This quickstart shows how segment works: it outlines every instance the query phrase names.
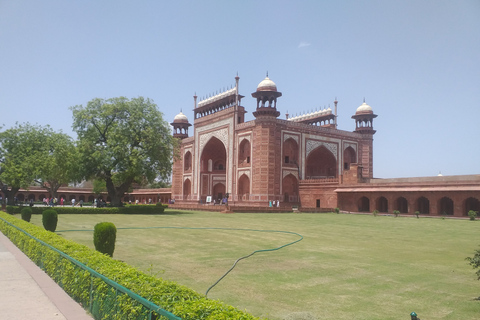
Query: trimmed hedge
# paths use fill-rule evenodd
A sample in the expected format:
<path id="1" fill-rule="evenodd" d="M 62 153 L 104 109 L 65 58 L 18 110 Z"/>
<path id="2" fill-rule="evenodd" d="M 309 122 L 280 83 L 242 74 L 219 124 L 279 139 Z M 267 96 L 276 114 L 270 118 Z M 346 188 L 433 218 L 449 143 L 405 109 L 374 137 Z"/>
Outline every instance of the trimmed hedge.
<path id="1" fill-rule="evenodd" d="M 110 222 L 102 222 L 96 224 L 94 228 L 94 245 L 96 250 L 109 256 L 112 257 L 115 249 L 115 245 L 116 235 L 117 230 L 114 224 Z"/>
<path id="2" fill-rule="evenodd" d="M 45 206 L 35 206 L 31 207 L 33 214 L 42 214 L 42 212 L 48 209 L 54 209 L 59 214 L 160 214 L 164 213 L 165 208 L 168 208 L 168 205 L 127 205 L 123 207 L 105 207 L 101 208 L 91 207 L 85 207 L 57 206 L 53 207 Z M 22 206 L 11 206 L 12 213 L 20 213 Z"/>
<path id="3" fill-rule="evenodd" d="M 25 207 L 21 209 L 21 216 L 22 220 L 27 221 L 25 222 L 30 222 L 32 214 L 32 211 L 30 207 Z"/>
<path id="4" fill-rule="evenodd" d="M 63 238 L 54 233 L 46 231 L 39 227 L 0 211 L 1 218 L 15 225 L 37 238 L 45 242 L 107 277 L 168 311 L 186 320 L 207 320 L 226 319 L 251 320 L 260 319 L 219 301 L 207 299 L 202 295 L 186 287 L 173 282 L 147 275 L 124 263 L 111 258 L 85 246 Z M 36 264 L 42 266 L 49 276 L 63 287 L 70 296 L 85 307 L 89 305 L 89 292 L 91 281 L 89 273 L 74 267 L 68 260 L 60 258 L 59 254 L 6 223 L 0 219 L 0 230 Z M 108 318 L 130 319 L 131 314 L 138 313 L 138 305 L 129 299 L 119 299 L 120 305 L 115 316 L 110 314 L 102 315 Z M 94 285 L 95 294 L 102 295 L 108 294 L 109 288 L 99 279 Z"/>
<path id="5" fill-rule="evenodd" d="M 52 209 L 49 209 L 42 212 L 42 222 L 45 229 L 45 230 L 49 231 L 54 232 L 56 229 L 58 221 L 58 215 L 56 211 Z"/>

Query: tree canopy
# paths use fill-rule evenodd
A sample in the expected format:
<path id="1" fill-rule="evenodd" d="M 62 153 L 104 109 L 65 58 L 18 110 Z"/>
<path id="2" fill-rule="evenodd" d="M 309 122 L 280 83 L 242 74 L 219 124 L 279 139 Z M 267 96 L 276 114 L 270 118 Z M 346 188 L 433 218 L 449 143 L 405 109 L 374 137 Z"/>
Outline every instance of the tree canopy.
<path id="1" fill-rule="evenodd" d="M 57 197 L 57 190 L 63 185 L 73 182 L 79 182 L 82 178 L 80 168 L 79 156 L 77 148 L 71 137 L 63 133 L 59 133 L 55 132 L 49 128 L 47 131 L 42 143 L 43 149 L 42 155 L 38 160 L 38 168 L 35 181 L 45 188 L 49 192 L 52 197 Z"/>
<path id="2" fill-rule="evenodd" d="M 9 199 L 9 203 L 12 204 L 16 193 L 21 187 L 26 189 L 35 182 L 48 190 L 52 196 L 56 196 L 56 192 L 61 185 L 80 179 L 78 169 L 78 159 L 75 145 L 71 138 L 66 134 L 54 132 L 50 126 L 46 126 L 32 125 L 28 123 L 18 124 L 13 128 L 0 132 L 0 183 L 2 187 L 9 187 L 4 189 L 4 194 Z"/>
<path id="3" fill-rule="evenodd" d="M 152 182 L 158 177 L 165 180 L 169 177 L 172 167 L 172 156 L 176 148 L 176 139 L 172 137 L 168 123 L 163 119 L 163 115 L 152 101 L 142 97 L 134 98 L 130 100 L 124 97 L 119 97 L 104 100 L 97 98 L 88 102 L 86 107 L 79 105 L 71 107 L 74 119 L 73 128 L 78 136 L 78 144 L 83 170 L 83 175 L 87 178 L 104 179 L 113 206 L 121 205 L 121 198 L 133 183 L 145 181 Z"/>

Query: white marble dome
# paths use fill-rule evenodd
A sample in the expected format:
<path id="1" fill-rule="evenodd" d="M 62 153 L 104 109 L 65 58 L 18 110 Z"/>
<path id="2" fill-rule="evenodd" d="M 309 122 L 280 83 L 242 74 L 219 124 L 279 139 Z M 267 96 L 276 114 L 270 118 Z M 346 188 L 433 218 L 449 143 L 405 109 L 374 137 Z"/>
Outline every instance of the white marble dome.
<path id="1" fill-rule="evenodd" d="M 174 117 L 174 122 L 184 122 L 188 123 L 188 119 L 186 115 L 181 112 Z"/>
<path id="2" fill-rule="evenodd" d="M 356 113 L 373 113 L 373 109 L 367 104 L 365 103 L 367 102 L 363 102 L 363 104 L 357 108 Z"/>
<path id="3" fill-rule="evenodd" d="M 257 87 L 257 90 L 255 91 L 277 91 L 277 88 L 275 83 L 267 76 L 264 80 L 261 81 Z"/>

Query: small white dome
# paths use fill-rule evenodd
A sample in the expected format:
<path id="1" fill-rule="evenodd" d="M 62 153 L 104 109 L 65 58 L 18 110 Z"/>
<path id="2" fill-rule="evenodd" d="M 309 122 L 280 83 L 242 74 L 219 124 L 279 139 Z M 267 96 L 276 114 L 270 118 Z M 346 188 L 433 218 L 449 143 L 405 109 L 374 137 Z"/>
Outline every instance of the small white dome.
<path id="1" fill-rule="evenodd" d="M 275 83 L 267 77 L 263 80 L 261 81 L 257 87 L 257 91 L 277 91 L 277 88 Z"/>
<path id="2" fill-rule="evenodd" d="M 188 119 L 186 115 L 181 112 L 174 117 L 174 122 L 188 122 Z"/>
<path id="3" fill-rule="evenodd" d="M 357 108 L 356 112 L 359 113 L 372 113 L 373 111 L 373 110 L 369 105 L 364 102 L 363 103 L 363 104 Z"/>

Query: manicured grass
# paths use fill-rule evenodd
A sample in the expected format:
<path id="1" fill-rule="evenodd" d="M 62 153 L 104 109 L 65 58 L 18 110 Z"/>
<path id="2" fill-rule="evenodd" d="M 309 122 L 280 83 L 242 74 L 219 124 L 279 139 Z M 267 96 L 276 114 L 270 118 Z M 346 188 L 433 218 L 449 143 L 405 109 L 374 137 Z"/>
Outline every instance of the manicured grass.
<path id="1" fill-rule="evenodd" d="M 189 286 L 202 294 L 230 268 L 236 259 L 258 249 L 273 248 L 297 240 L 298 236 L 290 234 L 247 231 L 192 229 L 120 229 L 127 227 L 153 227 L 232 228 L 292 231 L 304 235 L 302 241 L 277 251 L 260 253 L 239 262 L 238 266 L 208 294 L 209 299 L 218 299 L 255 315 L 276 319 L 317 319 L 409 319 L 410 312 L 414 311 L 423 319 L 480 319 L 480 301 L 474 299 L 480 295 L 480 283 L 465 258 L 472 255 L 480 244 L 480 222 L 464 220 L 382 216 L 334 214 L 229 214 L 201 212 L 183 212 L 167 210 L 165 215 L 59 215 L 57 231 L 63 236 L 93 248 L 93 232 L 65 231 L 60 230 L 92 230 L 96 223 L 104 221 L 113 222 L 117 228 L 117 242 L 113 257 L 126 262 L 144 271 Z M 41 226 L 41 216 L 34 215 L 31 222 Z"/>

